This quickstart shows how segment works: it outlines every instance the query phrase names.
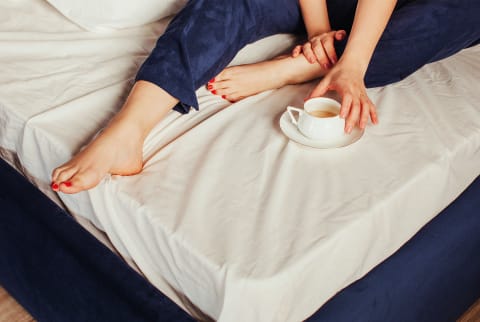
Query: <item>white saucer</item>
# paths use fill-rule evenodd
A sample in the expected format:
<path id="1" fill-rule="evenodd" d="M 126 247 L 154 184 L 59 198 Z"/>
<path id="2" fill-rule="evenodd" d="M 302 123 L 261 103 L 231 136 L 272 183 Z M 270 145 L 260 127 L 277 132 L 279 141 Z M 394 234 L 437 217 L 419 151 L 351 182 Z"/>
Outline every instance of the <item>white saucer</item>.
<path id="1" fill-rule="evenodd" d="M 337 148 L 347 146 L 352 144 L 359 140 L 363 136 L 364 131 L 356 128 L 349 134 L 345 134 L 345 135 L 334 140 L 314 140 L 306 137 L 298 130 L 297 126 L 293 124 L 289 116 L 287 111 L 285 111 L 280 118 L 280 127 L 284 134 L 291 140 L 302 145 L 320 149 Z"/>

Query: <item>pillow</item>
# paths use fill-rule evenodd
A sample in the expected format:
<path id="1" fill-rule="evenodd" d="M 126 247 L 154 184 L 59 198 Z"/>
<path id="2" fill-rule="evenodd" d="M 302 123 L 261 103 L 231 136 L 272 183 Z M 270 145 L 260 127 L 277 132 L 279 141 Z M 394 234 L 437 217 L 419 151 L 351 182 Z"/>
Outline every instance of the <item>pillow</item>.
<path id="1" fill-rule="evenodd" d="M 147 24 L 176 13 L 185 6 L 187 0 L 89 0 L 47 0 L 48 2 L 70 20 L 81 27 L 90 31 L 99 32 L 131 27 Z"/>

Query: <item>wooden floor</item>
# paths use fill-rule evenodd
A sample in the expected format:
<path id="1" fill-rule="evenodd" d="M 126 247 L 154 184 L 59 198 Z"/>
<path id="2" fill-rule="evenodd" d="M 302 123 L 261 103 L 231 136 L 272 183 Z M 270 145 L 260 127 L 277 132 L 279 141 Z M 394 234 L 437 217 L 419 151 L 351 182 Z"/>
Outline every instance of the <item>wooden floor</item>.
<path id="1" fill-rule="evenodd" d="M 4 289 L 0 287 L 0 322 L 28 322 L 35 321 L 13 298 L 9 296 L 9 295 Z"/>
<path id="2" fill-rule="evenodd" d="M 480 320 L 480 298 L 468 311 L 464 313 L 464 315 L 456 322 L 479 322 Z"/>
<path id="3" fill-rule="evenodd" d="M 0 322 L 33 322 L 35 321 L 14 299 L 8 295 L 8 294 L 4 289 L 0 287 Z M 457 321 L 458 322 L 480 322 L 480 299 Z"/>

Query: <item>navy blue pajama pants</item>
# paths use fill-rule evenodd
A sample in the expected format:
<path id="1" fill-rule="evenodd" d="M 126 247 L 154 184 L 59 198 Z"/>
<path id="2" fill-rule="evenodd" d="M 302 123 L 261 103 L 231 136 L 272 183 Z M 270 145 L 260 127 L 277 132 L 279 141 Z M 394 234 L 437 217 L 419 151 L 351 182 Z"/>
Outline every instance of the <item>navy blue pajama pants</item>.
<path id="1" fill-rule="evenodd" d="M 222 71 L 245 45 L 274 34 L 283 33 L 306 33 L 297 0 L 190 0 L 184 9 L 175 17 L 157 43 L 155 48 L 139 70 L 136 80 L 144 80 L 156 84 L 181 102 L 174 109 L 182 113 L 188 113 L 190 106 L 199 109 L 195 91 Z M 480 39 L 480 0 L 399 0 L 395 10 L 379 42 L 369 65 L 365 78 L 366 87 L 383 86 L 403 79 L 427 63 L 439 60 L 477 43 Z M 332 28 L 350 30 L 352 24 L 357 0 L 327 0 L 330 21 Z M 341 42 L 337 44 L 337 53 L 341 56 L 345 43 Z"/>

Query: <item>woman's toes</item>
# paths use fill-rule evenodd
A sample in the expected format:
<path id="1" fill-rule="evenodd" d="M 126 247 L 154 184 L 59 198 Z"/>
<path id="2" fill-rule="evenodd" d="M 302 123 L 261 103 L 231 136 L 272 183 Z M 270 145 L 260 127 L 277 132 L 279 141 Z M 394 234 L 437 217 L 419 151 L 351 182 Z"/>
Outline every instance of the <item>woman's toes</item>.
<path id="1" fill-rule="evenodd" d="M 55 182 L 59 184 L 63 182 L 67 181 L 75 175 L 77 171 L 77 168 L 75 167 L 71 167 L 73 168 L 68 168 L 59 173 L 56 180 L 53 182 Z"/>
<path id="2" fill-rule="evenodd" d="M 232 93 L 234 94 L 227 95 L 224 97 L 223 98 L 233 103 L 237 102 L 245 98 L 245 97 L 240 95 L 237 93 Z"/>
<path id="3" fill-rule="evenodd" d="M 227 68 L 225 69 L 213 79 L 215 81 L 210 83 L 217 83 L 225 80 L 228 79 L 228 76 L 230 68 Z"/>
<path id="4" fill-rule="evenodd" d="M 52 173 L 52 182 L 58 182 L 58 178 L 61 173 L 66 169 L 69 167 L 65 164 L 55 169 L 54 170 Z"/>
<path id="5" fill-rule="evenodd" d="M 209 84 L 208 83 L 207 88 L 213 95 L 217 95 L 217 89 L 216 84 Z"/>
<path id="6" fill-rule="evenodd" d="M 63 182 L 59 184 L 59 189 L 62 193 L 71 194 L 76 193 L 83 190 L 86 190 L 84 185 L 80 179 L 74 177 L 68 181 Z"/>
<path id="7" fill-rule="evenodd" d="M 65 193 L 75 193 L 79 191 L 88 190 L 95 187 L 107 176 L 107 172 L 100 171 L 96 168 L 86 168 L 83 172 L 79 172 L 69 181 L 70 185 L 67 184 L 65 188 L 66 189 Z"/>
<path id="8" fill-rule="evenodd" d="M 207 83 L 206 88 L 213 93 L 213 91 L 218 91 L 218 89 L 225 88 L 225 81 L 229 81 L 229 77 L 228 74 L 230 73 L 229 70 L 231 68 L 227 68 L 215 77 L 213 78 Z M 217 92 L 213 94 L 217 95 Z"/>
<path id="9" fill-rule="evenodd" d="M 56 192 L 58 192 L 60 188 L 59 186 L 60 185 L 55 182 L 52 182 L 51 185 L 51 189 Z"/>
<path id="10" fill-rule="evenodd" d="M 78 173 L 72 177 L 70 179 L 59 184 L 59 189 L 62 193 L 71 194 L 76 193 L 80 191 L 87 190 L 97 185 L 101 180 L 98 180 L 97 175 L 92 171 L 86 171 L 88 172 Z"/>
<path id="11" fill-rule="evenodd" d="M 215 82 L 215 83 L 207 85 L 207 89 L 213 94 L 215 95 L 219 95 L 219 91 L 220 91 L 224 90 L 226 86 L 225 86 L 224 82 Z"/>

